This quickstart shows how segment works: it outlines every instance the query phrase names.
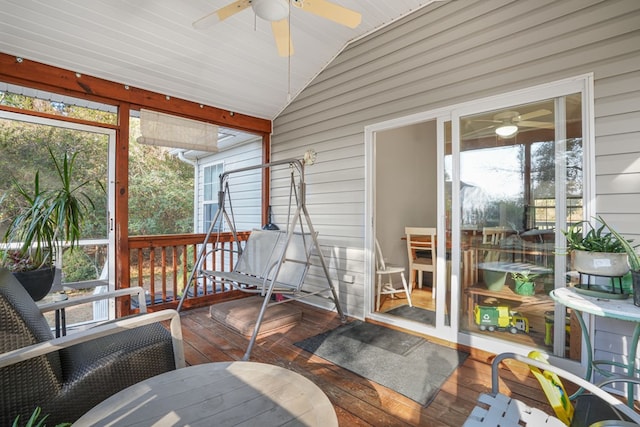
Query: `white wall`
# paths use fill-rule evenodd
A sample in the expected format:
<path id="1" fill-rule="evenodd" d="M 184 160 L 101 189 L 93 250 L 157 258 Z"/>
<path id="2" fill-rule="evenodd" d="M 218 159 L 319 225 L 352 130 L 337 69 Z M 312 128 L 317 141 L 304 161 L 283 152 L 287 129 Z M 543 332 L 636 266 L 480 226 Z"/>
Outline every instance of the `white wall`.
<path id="1" fill-rule="evenodd" d="M 406 226 L 421 227 L 436 227 L 437 206 L 436 202 L 437 180 L 436 130 L 435 121 L 431 121 L 386 131 L 377 132 L 375 146 L 375 185 L 376 233 L 386 260 L 394 265 L 404 265 L 408 270 L 408 259 L 406 242 L 401 240 Z"/>

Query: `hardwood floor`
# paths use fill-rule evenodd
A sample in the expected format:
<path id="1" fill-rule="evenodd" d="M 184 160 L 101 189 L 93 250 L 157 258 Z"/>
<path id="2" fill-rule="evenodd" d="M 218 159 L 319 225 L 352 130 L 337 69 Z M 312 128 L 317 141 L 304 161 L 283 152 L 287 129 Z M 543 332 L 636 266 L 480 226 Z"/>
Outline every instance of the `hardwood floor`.
<path id="1" fill-rule="evenodd" d="M 299 373 L 317 384 L 327 395 L 334 405 L 341 426 L 461 426 L 474 406 L 479 393 L 490 391 L 491 374 L 490 355 L 474 352 L 452 375 L 444 384 L 430 405 L 425 407 L 385 387 L 378 385 L 295 346 L 296 342 L 337 327 L 341 324 L 336 313 L 321 310 L 299 302 L 289 302 L 297 305 L 303 312 L 303 319 L 297 326 L 261 337 L 254 348 L 251 360 L 280 366 Z M 242 358 L 248 342 L 247 338 L 227 328 L 209 317 L 208 308 L 201 308 L 183 312 L 181 316 L 187 364 L 191 365 L 212 362 L 238 360 Z M 550 411 L 544 396 L 533 378 L 519 370 L 502 369 L 501 376 L 505 381 L 501 385 L 501 391 L 546 411 Z"/>

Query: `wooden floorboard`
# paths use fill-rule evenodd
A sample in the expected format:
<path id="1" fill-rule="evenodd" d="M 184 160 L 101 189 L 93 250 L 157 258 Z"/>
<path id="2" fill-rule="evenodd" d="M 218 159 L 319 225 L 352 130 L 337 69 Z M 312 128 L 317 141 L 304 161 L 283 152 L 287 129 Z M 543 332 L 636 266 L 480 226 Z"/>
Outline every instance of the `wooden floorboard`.
<path id="1" fill-rule="evenodd" d="M 486 361 L 488 356 L 472 354 L 448 379 L 430 404 L 425 407 L 394 391 L 346 370 L 295 346 L 295 342 L 338 327 L 341 323 L 337 314 L 297 302 L 291 302 L 303 311 L 302 321 L 298 325 L 260 337 L 251 355 L 252 361 L 274 364 L 299 373 L 312 381 L 322 389 L 334 405 L 341 426 L 461 426 L 474 406 L 479 393 L 491 391 L 491 367 Z M 182 312 L 181 317 L 187 364 L 191 365 L 212 362 L 240 360 L 244 354 L 249 339 L 210 318 L 207 307 Z M 513 372 L 503 368 L 501 374 L 502 379 L 501 391 L 509 393 L 531 405 L 549 411 L 545 397 L 537 386 L 535 380 L 524 372 Z"/>

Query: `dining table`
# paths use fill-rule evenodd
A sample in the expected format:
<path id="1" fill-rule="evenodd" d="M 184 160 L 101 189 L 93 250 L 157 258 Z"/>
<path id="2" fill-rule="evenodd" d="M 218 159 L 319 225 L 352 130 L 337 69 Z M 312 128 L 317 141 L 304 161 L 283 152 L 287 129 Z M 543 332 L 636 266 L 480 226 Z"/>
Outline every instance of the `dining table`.
<path id="1" fill-rule="evenodd" d="M 91 426 L 234 426 L 238 425 L 273 426 L 301 426 L 338 427 L 336 412 L 331 402 L 322 390 L 310 380 L 300 374 L 276 365 L 246 361 L 234 361 L 199 364 L 161 374 L 133 385 L 108 398 L 86 413 L 74 423 L 74 427 Z"/>

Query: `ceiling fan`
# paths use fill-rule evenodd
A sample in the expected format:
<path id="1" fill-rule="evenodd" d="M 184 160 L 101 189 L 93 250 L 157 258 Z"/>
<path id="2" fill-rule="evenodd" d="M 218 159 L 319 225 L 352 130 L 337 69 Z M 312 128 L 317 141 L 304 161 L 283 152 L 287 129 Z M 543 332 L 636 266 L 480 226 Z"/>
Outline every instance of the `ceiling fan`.
<path id="1" fill-rule="evenodd" d="M 473 130 L 463 136 L 469 138 L 483 136 L 487 136 L 488 132 L 493 133 L 503 138 L 509 138 L 513 136 L 522 128 L 553 129 L 554 123 L 543 121 L 531 121 L 534 119 L 546 116 L 553 113 L 547 109 L 540 109 L 535 111 L 523 114 L 516 111 L 506 111 L 496 114 L 492 120 L 470 120 L 471 123 L 476 122 L 489 122 L 493 124 L 479 129 Z"/>
<path id="2" fill-rule="evenodd" d="M 352 10 L 326 0 L 237 0 L 199 19 L 193 23 L 193 28 L 200 29 L 209 27 L 234 15 L 251 6 L 256 16 L 271 22 L 272 29 L 278 50 L 280 56 L 288 57 L 294 53 L 289 32 L 290 5 L 351 28 L 357 27 L 361 21 L 361 14 Z"/>

